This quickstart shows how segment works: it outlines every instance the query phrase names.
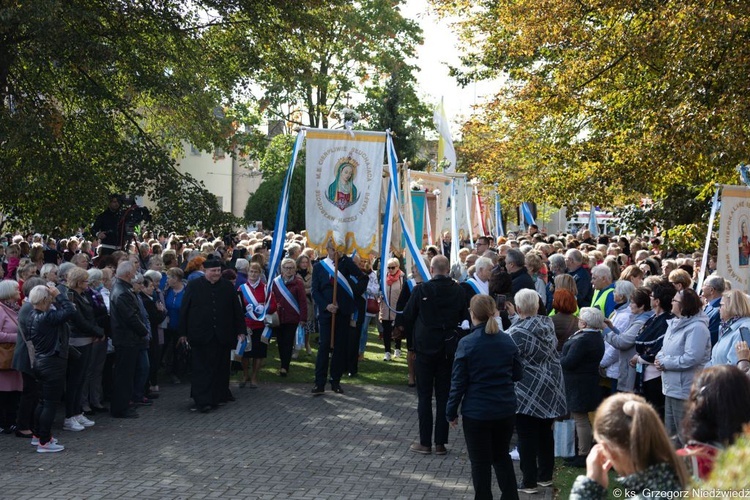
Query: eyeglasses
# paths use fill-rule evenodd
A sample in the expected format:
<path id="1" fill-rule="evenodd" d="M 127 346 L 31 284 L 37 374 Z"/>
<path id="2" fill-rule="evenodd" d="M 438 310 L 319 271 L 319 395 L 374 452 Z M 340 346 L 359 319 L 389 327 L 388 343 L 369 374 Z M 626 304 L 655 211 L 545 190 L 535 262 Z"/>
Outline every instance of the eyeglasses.
<path id="1" fill-rule="evenodd" d="M 282 269 L 287 270 L 294 270 L 297 269 L 293 266 L 283 266 Z"/>
<path id="2" fill-rule="evenodd" d="M 397 267 L 395 266 L 388 266 L 389 271 L 390 270 L 397 269 Z"/>

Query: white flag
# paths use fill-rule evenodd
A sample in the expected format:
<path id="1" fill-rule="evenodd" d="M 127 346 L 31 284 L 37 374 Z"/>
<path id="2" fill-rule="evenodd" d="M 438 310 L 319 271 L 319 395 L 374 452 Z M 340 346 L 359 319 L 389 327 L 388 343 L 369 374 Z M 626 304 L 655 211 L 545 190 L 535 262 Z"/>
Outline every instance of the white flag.
<path id="1" fill-rule="evenodd" d="M 444 172 L 455 172 L 456 162 L 456 155 L 451 136 L 449 124 L 445 112 L 442 97 L 440 104 L 435 107 L 433 117 L 433 121 L 439 135 L 438 146 L 438 165 L 442 165 L 444 160 L 447 165 Z"/>

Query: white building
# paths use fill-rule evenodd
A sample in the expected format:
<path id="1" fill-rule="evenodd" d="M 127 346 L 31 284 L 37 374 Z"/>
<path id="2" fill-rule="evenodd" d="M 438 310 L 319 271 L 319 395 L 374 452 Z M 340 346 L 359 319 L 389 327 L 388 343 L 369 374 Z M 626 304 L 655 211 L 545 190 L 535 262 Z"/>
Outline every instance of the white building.
<path id="1" fill-rule="evenodd" d="M 202 152 L 187 142 L 183 142 L 183 157 L 177 160 L 177 168 L 180 172 L 189 174 L 197 180 L 203 183 L 207 190 L 217 197 L 219 206 L 222 211 L 229 212 L 238 217 L 242 217 L 250 194 L 254 193 L 262 181 L 262 177 L 258 167 L 258 161 L 253 161 L 241 158 L 235 159 L 230 155 L 218 148 L 211 153 Z"/>

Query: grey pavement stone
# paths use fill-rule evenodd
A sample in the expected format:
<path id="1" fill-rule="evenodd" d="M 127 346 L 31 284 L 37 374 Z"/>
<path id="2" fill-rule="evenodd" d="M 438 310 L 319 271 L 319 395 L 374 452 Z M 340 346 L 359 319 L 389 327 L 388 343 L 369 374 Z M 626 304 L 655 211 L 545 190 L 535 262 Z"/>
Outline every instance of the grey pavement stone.
<path id="1" fill-rule="evenodd" d="M 82 498 L 197 499 L 201 498 L 276 499 L 473 499 L 470 467 L 461 429 L 451 430 L 447 457 L 414 455 L 407 448 L 417 437 L 416 393 L 411 388 L 371 386 L 345 386 L 346 394 L 340 396 L 328 391 L 321 397 L 309 396 L 310 385 L 268 383 L 255 390 L 232 389 L 238 400 L 208 414 L 190 413 L 189 384 L 162 386 L 161 396 L 152 407 L 139 409 L 140 419 L 118 420 L 102 414 L 95 417 L 96 425 L 80 433 L 62 432 L 62 408 L 52 432 L 67 449 L 59 454 L 37 454 L 27 440 L 0 435 L 0 454 L 4 463 L 0 477 L 3 498 Z M 540 487 L 539 494 L 528 497 L 551 500 L 554 490 Z M 494 496 L 501 495 L 495 484 Z"/>

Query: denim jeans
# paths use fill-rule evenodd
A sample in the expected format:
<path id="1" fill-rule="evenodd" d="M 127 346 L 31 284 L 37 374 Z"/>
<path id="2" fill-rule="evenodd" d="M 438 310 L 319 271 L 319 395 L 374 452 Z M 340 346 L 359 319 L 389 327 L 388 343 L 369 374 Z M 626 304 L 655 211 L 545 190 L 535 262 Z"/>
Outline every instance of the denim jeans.
<path id="1" fill-rule="evenodd" d="M 148 380 L 150 370 L 149 349 L 147 348 L 141 348 L 138 354 L 134 379 L 132 401 L 137 402 L 143 399 L 146 385 Z"/>

